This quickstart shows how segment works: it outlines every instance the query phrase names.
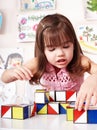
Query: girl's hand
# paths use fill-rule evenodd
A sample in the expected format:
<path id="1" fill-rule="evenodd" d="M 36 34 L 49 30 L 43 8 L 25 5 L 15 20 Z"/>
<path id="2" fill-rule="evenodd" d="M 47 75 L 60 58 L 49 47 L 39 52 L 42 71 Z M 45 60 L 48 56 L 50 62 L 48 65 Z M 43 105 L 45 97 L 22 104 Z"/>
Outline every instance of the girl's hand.
<path id="1" fill-rule="evenodd" d="M 19 67 L 14 68 L 12 72 L 12 77 L 18 80 L 29 80 L 33 77 L 32 73 L 27 67 L 23 66 L 19 66 Z"/>
<path id="2" fill-rule="evenodd" d="M 1 77 L 1 79 L 4 83 L 8 83 L 18 80 L 30 80 L 33 76 L 33 75 L 30 69 L 29 69 L 25 66 L 20 66 L 10 69 L 5 70 Z"/>
<path id="3" fill-rule="evenodd" d="M 78 109 L 80 112 L 82 109 L 84 104 L 85 106 L 84 105 L 85 108 L 83 109 L 87 110 L 88 109 L 91 102 L 91 98 L 92 100 L 92 105 L 96 105 L 97 103 L 97 74 L 92 74 L 94 75 L 89 76 L 84 82 L 81 86 L 79 91 L 77 95 L 77 99 L 75 105 L 75 109 Z"/>

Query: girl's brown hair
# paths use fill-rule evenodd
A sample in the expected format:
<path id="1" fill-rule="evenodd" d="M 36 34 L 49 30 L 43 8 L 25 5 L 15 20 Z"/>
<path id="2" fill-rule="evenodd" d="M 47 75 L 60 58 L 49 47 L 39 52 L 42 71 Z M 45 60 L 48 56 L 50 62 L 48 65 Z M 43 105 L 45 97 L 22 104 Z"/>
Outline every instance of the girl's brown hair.
<path id="1" fill-rule="evenodd" d="M 35 51 L 35 57 L 37 57 L 38 61 L 38 68 L 37 72 L 31 80 L 30 83 L 34 83 L 33 82 L 37 83 L 40 79 L 42 75 L 46 70 L 46 66 L 48 62 L 44 53 L 45 45 L 50 46 L 60 46 L 66 43 L 63 42 L 65 41 L 69 41 L 73 43 L 74 47 L 73 59 L 71 61 L 68 65 L 67 68 L 68 72 L 72 73 L 70 74 L 82 75 L 83 73 L 87 68 L 83 68 L 81 64 L 81 57 L 82 51 L 80 45 L 78 41 L 73 27 L 71 23 L 68 18 L 60 14 L 51 14 L 53 15 L 48 15 L 43 18 L 38 25 L 36 33 Z"/>

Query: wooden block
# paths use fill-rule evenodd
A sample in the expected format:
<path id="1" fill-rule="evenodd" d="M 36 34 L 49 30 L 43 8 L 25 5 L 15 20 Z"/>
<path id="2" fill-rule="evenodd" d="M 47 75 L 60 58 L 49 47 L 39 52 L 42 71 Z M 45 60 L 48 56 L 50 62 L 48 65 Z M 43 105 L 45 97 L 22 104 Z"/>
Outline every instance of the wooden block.
<path id="1" fill-rule="evenodd" d="M 47 91 L 45 92 L 35 92 L 35 97 L 34 95 L 35 99 L 35 103 L 42 103 L 42 104 L 50 102 L 49 101 L 49 92 Z"/>
<path id="2" fill-rule="evenodd" d="M 88 111 L 87 109 L 87 114 L 88 118 L 87 116 L 88 120 L 87 122 L 90 124 L 97 124 L 97 105 L 95 106 L 90 106 Z"/>
<path id="3" fill-rule="evenodd" d="M 65 103 L 66 99 L 66 91 L 56 91 L 55 94 L 56 102 L 58 102 L 62 101 L 63 102 L 64 101 Z"/>
<path id="4" fill-rule="evenodd" d="M 36 110 L 37 114 L 44 114 L 42 115 L 47 114 L 47 104 L 36 104 Z"/>
<path id="5" fill-rule="evenodd" d="M 66 101 L 76 101 L 76 99 L 77 95 L 75 91 L 66 91 Z"/>
<path id="6" fill-rule="evenodd" d="M 2 105 L 1 108 L 1 117 L 4 118 L 12 118 L 12 112 L 11 114 L 12 105 L 10 104 L 6 105 Z"/>
<path id="7" fill-rule="evenodd" d="M 49 91 L 49 96 L 50 102 L 54 102 L 55 100 L 55 91 Z"/>
<path id="8" fill-rule="evenodd" d="M 24 104 L 20 104 L 22 105 L 17 105 L 12 107 L 12 118 L 15 119 L 24 119 L 29 118 L 29 106 Z"/>
<path id="9" fill-rule="evenodd" d="M 74 111 L 73 115 L 74 113 L 73 118 L 74 116 L 73 122 L 76 123 L 87 123 L 87 110 L 86 112 L 83 108 L 81 111 L 75 110 Z"/>
<path id="10" fill-rule="evenodd" d="M 59 114 L 59 103 L 57 102 L 52 102 L 48 103 L 48 114 Z"/>
<path id="11" fill-rule="evenodd" d="M 35 116 L 36 110 L 36 104 L 35 103 L 31 105 L 29 105 L 29 110 L 30 108 L 29 113 L 29 117 L 31 117 Z"/>
<path id="12" fill-rule="evenodd" d="M 59 114 L 66 114 L 67 112 L 67 106 L 69 106 L 69 104 L 65 102 L 60 102 L 59 105 Z"/>
<path id="13" fill-rule="evenodd" d="M 67 107 L 67 112 L 66 117 L 67 121 L 73 121 L 73 113 L 74 107 Z"/>
<path id="14" fill-rule="evenodd" d="M 36 89 L 36 92 L 46 92 L 46 89 Z"/>

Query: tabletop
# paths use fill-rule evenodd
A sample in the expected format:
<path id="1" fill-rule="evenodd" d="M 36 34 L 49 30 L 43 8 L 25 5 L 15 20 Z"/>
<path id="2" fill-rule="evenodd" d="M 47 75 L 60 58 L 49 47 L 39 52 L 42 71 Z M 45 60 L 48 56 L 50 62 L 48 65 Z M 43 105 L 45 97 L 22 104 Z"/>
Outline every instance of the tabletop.
<path id="1" fill-rule="evenodd" d="M 30 118 L 24 119 L 26 120 L 22 120 L 10 119 L 0 118 L 0 130 L 55 130 L 53 129 L 58 130 L 67 130 L 65 129 L 72 130 L 76 130 L 74 129 L 81 130 L 88 130 L 95 129 L 97 128 L 97 124 L 76 124 L 71 121 L 67 121 L 66 119 L 66 115 L 37 115 L 35 116 Z"/>

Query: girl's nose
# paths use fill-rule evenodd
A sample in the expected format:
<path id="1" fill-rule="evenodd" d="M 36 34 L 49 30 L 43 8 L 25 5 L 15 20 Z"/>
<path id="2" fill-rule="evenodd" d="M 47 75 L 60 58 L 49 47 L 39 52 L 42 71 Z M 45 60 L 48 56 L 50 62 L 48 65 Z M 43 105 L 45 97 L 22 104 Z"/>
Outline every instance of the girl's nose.
<path id="1" fill-rule="evenodd" d="M 57 55 L 59 56 L 63 56 L 64 54 L 64 53 L 63 49 L 59 48 L 61 49 L 57 49 Z"/>

